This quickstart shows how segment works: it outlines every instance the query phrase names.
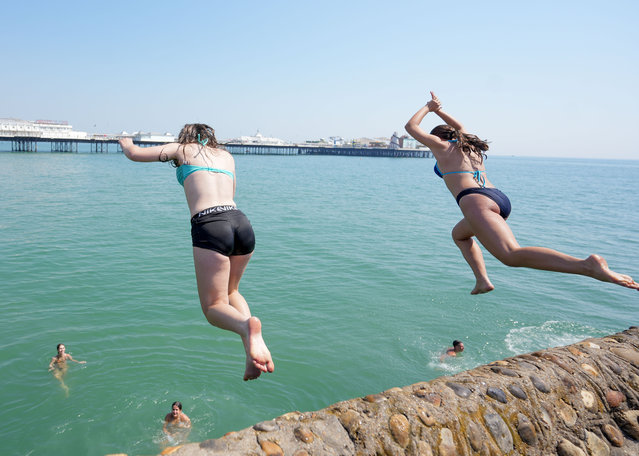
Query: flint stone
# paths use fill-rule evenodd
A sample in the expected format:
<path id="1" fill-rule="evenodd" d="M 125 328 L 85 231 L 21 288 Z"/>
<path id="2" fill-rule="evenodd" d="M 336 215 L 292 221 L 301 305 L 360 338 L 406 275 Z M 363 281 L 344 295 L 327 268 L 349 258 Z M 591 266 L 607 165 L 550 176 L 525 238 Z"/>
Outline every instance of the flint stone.
<path id="1" fill-rule="evenodd" d="M 508 402 L 508 401 L 505 394 L 501 389 L 493 387 L 489 387 L 487 390 L 487 395 L 492 398 L 496 400 L 505 404 L 509 403 Z"/>
<path id="2" fill-rule="evenodd" d="M 491 367 L 491 369 L 493 372 L 504 375 L 512 377 L 519 377 L 519 374 L 515 371 L 511 369 L 503 367 L 495 366 Z"/>
<path id="3" fill-rule="evenodd" d="M 441 404 L 441 396 L 438 394 L 424 389 L 420 389 L 414 393 L 416 396 L 424 399 L 432 404 L 438 408 Z"/>
<path id="4" fill-rule="evenodd" d="M 267 440 L 266 440 L 262 442 L 261 441 L 260 445 L 262 449 L 266 454 L 268 456 L 284 456 L 284 453 L 281 447 L 275 443 Z"/>
<path id="5" fill-rule="evenodd" d="M 606 399 L 611 408 L 615 408 L 619 406 L 620 404 L 626 400 L 626 398 L 624 394 L 618 391 L 615 391 L 611 390 L 606 393 Z"/>
<path id="6" fill-rule="evenodd" d="M 610 449 L 606 443 L 595 434 L 586 430 L 586 440 L 587 446 L 591 456 L 610 456 Z"/>
<path id="7" fill-rule="evenodd" d="M 538 377 L 534 375 L 531 375 L 530 378 L 532 382 L 536 389 L 543 393 L 548 393 L 551 391 L 549 387 Z"/>
<path id="8" fill-rule="evenodd" d="M 483 434 L 478 425 L 471 421 L 467 426 L 467 435 L 471 445 L 474 451 L 479 452 L 481 448 L 484 438 Z"/>
<path id="9" fill-rule="evenodd" d="M 635 440 L 639 440 L 639 410 L 628 410 L 615 415 L 615 420 L 621 429 L 629 435 Z"/>
<path id="10" fill-rule="evenodd" d="M 607 424 L 602 427 L 603 432 L 606 437 L 614 446 L 619 447 L 623 446 L 624 440 L 623 435 L 620 430 L 609 424 Z"/>
<path id="11" fill-rule="evenodd" d="M 254 425 L 253 428 L 254 429 L 258 431 L 270 432 L 279 430 L 279 425 L 274 421 L 276 420 L 269 420 L 271 421 L 266 421 L 260 422 Z"/>
<path id="12" fill-rule="evenodd" d="M 584 363 L 582 365 L 581 363 L 581 368 L 586 372 L 592 376 L 597 377 L 599 376 L 599 372 L 592 366 L 588 364 Z"/>
<path id="13" fill-rule="evenodd" d="M 362 423 L 361 416 L 355 411 L 350 409 L 340 415 L 340 422 L 351 435 L 356 433 Z"/>
<path id="14" fill-rule="evenodd" d="M 523 414 L 519 413 L 517 416 L 518 423 L 517 426 L 517 430 L 522 440 L 527 444 L 531 446 L 535 446 L 538 442 L 536 431 L 530 420 Z"/>
<path id="15" fill-rule="evenodd" d="M 509 392 L 514 396 L 518 398 L 523 400 L 527 400 L 529 398 L 528 397 L 524 390 L 517 385 L 513 384 L 512 384 L 508 386 L 508 388 Z"/>
<path id="16" fill-rule="evenodd" d="M 419 440 L 421 441 L 418 441 L 416 446 L 417 450 L 417 456 L 433 456 L 432 448 L 431 447 L 427 442 L 423 441 Z"/>
<path id="17" fill-rule="evenodd" d="M 429 427 L 433 426 L 436 422 L 435 418 L 431 416 L 428 412 L 423 409 L 419 409 L 418 412 L 418 416 L 420 420 L 425 425 Z"/>
<path id="18" fill-rule="evenodd" d="M 402 448 L 406 448 L 410 442 L 410 424 L 408 420 L 404 415 L 400 414 L 395 414 L 390 418 L 389 423 L 391 434 L 395 440 Z"/>
<path id="19" fill-rule="evenodd" d="M 381 402 L 388 400 L 383 395 L 379 394 L 371 394 L 364 397 L 364 399 L 368 402 L 374 403 Z"/>
<path id="20" fill-rule="evenodd" d="M 487 413 L 483 416 L 487 426 L 503 453 L 507 453 L 513 449 L 513 438 L 507 426 L 501 417 L 495 413 Z"/>
<path id="21" fill-rule="evenodd" d="M 302 426 L 298 427 L 294 430 L 294 434 L 297 439 L 305 443 L 312 443 L 314 439 L 314 436 L 312 432 L 306 428 Z"/>
<path id="22" fill-rule="evenodd" d="M 590 392 L 582 389 L 581 393 L 581 397 L 584 404 L 586 408 L 592 411 L 596 410 L 596 401 L 595 396 Z"/>
<path id="23" fill-rule="evenodd" d="M 557 408 L 559 409 L 559 413 L 562 418 L 564 422 L 567 426 L 571 427 L 575 424 L 577 420 L 577 416 L 575 410 L 567 404 L 561 400 L 557 404 Z"/>
<path id="24" fill-rule="evenodd" d="M 471 390 L 463 386 L 456 383 L 450 382 L 446 382 L 446 386 L 447 386 L 454 391 L 456 395 L 460 397 L 465 398 L 469 397 L 472 393 Z"/>
<path id="25" fill-rule="evenodd" d="M 586 456 L 586 454 L 578 447 L 573 444 L 569 441 L 564 438 L 557 447 L 557 452 L 559 456 Z"/>
<path id="26" fill-rule="evenodd" d="M 445 456 L 457 456 L 458 454 L 453 438 L 453 435 L 450 429 L 446 428 L 442 428 L 440 432 L 440 438 L 439 451 L 440 455 Z"/>
<path id="27" fill-rule="evenodd" d="M 632 350 L 621 348 L 611 348 L 611 351 L 625 360 L 631 363 L 637 367 L 639 367 L 639 352 Z"/>

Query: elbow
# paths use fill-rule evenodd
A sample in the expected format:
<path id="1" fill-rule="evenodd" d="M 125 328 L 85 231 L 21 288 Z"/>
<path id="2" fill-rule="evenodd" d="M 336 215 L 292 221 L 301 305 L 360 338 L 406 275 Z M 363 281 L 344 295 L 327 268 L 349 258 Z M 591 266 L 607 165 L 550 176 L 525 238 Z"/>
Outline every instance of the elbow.
<path id="1" fill-rule="evenodd" d="M 407 133 L 409 133 L 413 137 L 414 127 L 411 122 L 408 122 L 404 127 Z"/>

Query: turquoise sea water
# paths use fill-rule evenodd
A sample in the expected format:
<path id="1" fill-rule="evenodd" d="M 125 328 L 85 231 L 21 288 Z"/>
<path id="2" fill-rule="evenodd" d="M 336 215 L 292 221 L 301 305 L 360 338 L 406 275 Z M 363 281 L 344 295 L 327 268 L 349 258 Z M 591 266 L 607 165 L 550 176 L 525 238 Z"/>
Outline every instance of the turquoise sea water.
<path id="1" fill-rule="evenodd" d="M 161 422 L 173 401 L 180 400 L 194 425 L 188 441 L 211 439 L 293 410 L 312 411 L 342 400 L 448 375 L 505 357 L 620 331 L 638 322 L 639 293 L 584 277 L 505 267 L 486 254 L 487 265 L 496 291 L 472 297 L 473 276 L 449 236 L 461 213 L 440 179 L 432 173 L 433 159 L 238 156 L 238 204 L 248 215 L 256 231 L 257 249 L 240 286 L 255 315 L 262 319 L 264 335 L 276 362 L 276 372 L 252 382 L 243 382 L 244 356 L 239 336 L 211 327 L 200 312 L 191 257 L 188 208 L 170 165 L 132 163 L 120 155 L 2 153 L 0 172 L 0 289 L 2 316 L 0 322 L 3 422 L 0 432 L 2 455 L 103 455 L 108 453 L 155 454 L 162 450 Z M 639 277 L 639 198 L 635 190 L 639 161 L 624 161 L 491 157 L 487 163 L 490 180 L 510 196 L 514 208 L 509 223 L 521 244 L 552 247 L 580 257 L 599 252 L 615 270 Z M 82 365 L 71 364 L 67 373 L 68 397 L 46 368 L 60 341 Z M 467 348 L 462 357 L 440 363 L 437 356 L 455 339 L 461 339 Z"/>

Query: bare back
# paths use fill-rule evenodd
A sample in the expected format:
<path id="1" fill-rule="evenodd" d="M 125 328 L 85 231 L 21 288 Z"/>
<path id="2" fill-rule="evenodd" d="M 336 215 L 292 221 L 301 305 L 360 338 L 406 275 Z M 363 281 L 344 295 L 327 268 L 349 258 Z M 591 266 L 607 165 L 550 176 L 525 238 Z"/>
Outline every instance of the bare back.
<path id="1" fill-rule="evenodd" d="M 441 140 L 441 145 L 435 146 L 431 145 L 431 150 L 437 161 L 437 165 L 442 174 L 453 172 L 444 176 L 444 180 L 449 190 L 453 196 L 457 196 L 461 191 L 467 188 L 480 187 L 479 183 L 475 180 L 472 173 L 476 171 L 485 171 L 484 163 L 477 156 L 468 154 L 462 151 L 456 144 Z M 486 177 L 485 183 L 485 187 L 494 187 Z M 455 172 L 464 171 L 461 173 L 455 173 Z"/>
<path id="2" fill-rule="evenodd" d="M 219 169 L 233 173 L 233 177 L 223 173 L 204 170 L 194 172 L 187 177 L 184 182 L 184 190 L 191 215 L 213 206 L 234 205 L 235 181 L 235 166 L 233 157 L 230 153 L 222 149 L 214 149 L 194 144 L 189 144 L 179 147 L 177 158 L 180 165 L 184 164 L 202 167 Z"/>

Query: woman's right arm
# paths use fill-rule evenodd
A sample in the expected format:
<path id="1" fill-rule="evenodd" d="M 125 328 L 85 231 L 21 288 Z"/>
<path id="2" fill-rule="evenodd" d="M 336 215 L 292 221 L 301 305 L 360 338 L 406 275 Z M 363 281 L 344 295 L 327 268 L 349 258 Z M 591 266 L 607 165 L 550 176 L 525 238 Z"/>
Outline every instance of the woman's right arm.
<path id="1" fill-rule="evenodd" d="M 140 147 L 134 144 L 131 138 L 121 138 L 119 143 L 125 156 L 133 161 L 140 162 L 148 162 L 161 161 L 163 162 L 176 159 L 178 154 L 178 150 L 181 145 L 177 143 L 171 143 L 163 145 L 150 147 Z"/>

